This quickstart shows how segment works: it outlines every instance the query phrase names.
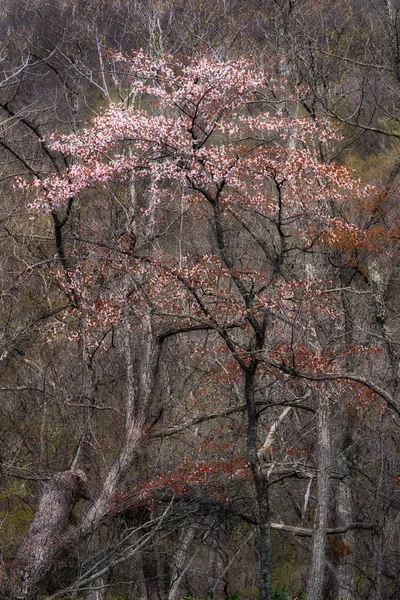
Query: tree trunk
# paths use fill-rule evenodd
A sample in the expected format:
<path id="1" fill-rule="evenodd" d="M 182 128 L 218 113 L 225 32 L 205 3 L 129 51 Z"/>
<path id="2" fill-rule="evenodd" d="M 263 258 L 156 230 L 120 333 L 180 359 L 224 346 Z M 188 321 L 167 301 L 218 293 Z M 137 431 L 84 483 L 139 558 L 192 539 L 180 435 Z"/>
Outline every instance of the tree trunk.
<path id="1" fill-rule="evenodd" d="M 207 598 L 211 598 L 216 591 L 217 581 L 217 570 L 219 553 L 221 530 L 221 526 L 217 526 L 215 530 L 211 534 L 210 542 L 209 559 L 208 575 L 207 582 L 206 594 Z"/>
<path id="2" fill-rule="evenodd" d="M 45 484 L 38 510 L 13 562 L 14 574 L 13 579 L 10 583 L 10 598 L 17 599 L 28 599 L 34 596 L 36 585 L 44 579 L 49 573 L 59 552 L 63 547 L 68 524 L 73 508 L 80 498 L 86 495 L 86 475 L 80 470 L 58 473 Z"/>
<path id="3" fill-rule="evenodd" d="M 247 429 L 247 454 L 249 463 L 253 476 L 255 485 L 259 524 L 259 545 L 260 565 L 259 569 L 260 595 L 260 600 L 270 600 L 271 596 L 271 554 L 270 521 L 269 492 L 267 479 L 263 474 L 257 451 L 257 418 L 254 394 L 256 369 L 258 364 L 254 362 L 247 369 L 245 375 L 245 388 L 244 393 L 246 401 L 248 422 Z"/>
<path id="4" fill-rule="evenodd" d="M 351 559 L 352 552 L 354 547 L 355 539 L 354 530 L 350 530 L 342 536 L 342 551 L 340 556 L 338 556 L 339 562 L 336 573 L 337 590 L 336 595 L 341 600 L 352 600 L 353 596 L 352 590 L 355 573 L 355 569 Z M 339 482 L 338 499 L 338 505 L 337 510 L 340 524 L 345 525 L 353 521 L 353 505 L 351 489 L 347 482 L 343 481 Z"/>
<path id="5" fill-rule="evenodd" d="M 177 600 L 180 583 L 183 577 L 191 563 L 189 560 L 189 552 L 190 546 L 195 536 L 197 529 L 195 525 L 190 525 L 187 530 L 183 532 L 179 547 L 174 557 L 174 563 L 171 569 L 172 573 L 171 578 L 170 590 L 169 591 L 168 600 Z"/>
<path id="6" fill-rule="evenodd" d="M 317 414 L 317 507 L 315 528 L 313 536 L 311 563 L 307 587 L 306 600 L 322 600 L 323 596 L 324 574 L 325 568 L 326 535 L 327 527 L 329 498 L 330 486 L 330 443 L 329 420 L 329 399 L 321 395 L 320 407 Z"/>
<path id="7" fill-rule="evenodd" d="M 261 473 L 255 480 L 257 502 L 258 506 L 259 528 L 259 542 L 260 564 L 260 600 L 270 600 L 271 596 L 271 546 L 270 523 L 270 517 L 269 494 L 268 483 L 265 477 Z"/>
<path id="8" fill-rule="evenodd" d="M 104 600 L 107 592 L 105 577 L 101 577 L 92 582 L 88 584 L 88 590 L 85 596 L 85 600 Z M 91 538 L 89 542 L 89 548 L 90 554 L 96 556 L 96 554 L 100 555 L 101 548 L 100 547 L 100 542 L 98 533 L 96 532 Z"/>
<path id="9" fill-rule="evenodd" d="M 353 497 L 349 478 L 351 463 L 349 454 L 354 446 L 353 433 L 354 419 L 354 415 L 347 415 L 345 424 L 340 428 L 340 438 L 338 446 L 339 450 L 338 454 L 337 471 L 342 477 L 339 481 L 337 490 L 336 505 L 337 525 L 342 527 L 354 522 L 353 507 Z M 336 550 L 336 566 L 335 573 L 336 597 L 340 600 L 352 600 L 353 596 L 352 588 L 354 583 L 355 569 L 353 562 L 353 552 L 355 545 L 355 531 L 351 529 L 342 535 L 341 539 L 341 543 Z"/>
<path id="10" fill-rule="evenodd" d="M 107 590 L 106 587 L 104 583 L 104 578 L 99 578 L 95 583 L 95 587 L 94 585 L 90 586 L 93 588 L 87 593 L 86 600 L 102 600 L 106 597 L 105 596 Z"/>

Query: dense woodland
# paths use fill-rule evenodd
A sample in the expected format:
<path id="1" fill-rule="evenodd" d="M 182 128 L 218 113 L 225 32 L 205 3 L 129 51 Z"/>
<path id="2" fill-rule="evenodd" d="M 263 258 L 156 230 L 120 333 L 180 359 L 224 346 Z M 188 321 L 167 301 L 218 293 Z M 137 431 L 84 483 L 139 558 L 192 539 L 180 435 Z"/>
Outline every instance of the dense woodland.
<path id="1" fill-rule="evenodd" d="M 400 332 L 400 158 L 400 0 L 3 0 L 0 7 L 0 294 L 0 465 L 1 599 L 174 600 L 181 598 L 235 598 L 239 600 L 400 600 Z"/>

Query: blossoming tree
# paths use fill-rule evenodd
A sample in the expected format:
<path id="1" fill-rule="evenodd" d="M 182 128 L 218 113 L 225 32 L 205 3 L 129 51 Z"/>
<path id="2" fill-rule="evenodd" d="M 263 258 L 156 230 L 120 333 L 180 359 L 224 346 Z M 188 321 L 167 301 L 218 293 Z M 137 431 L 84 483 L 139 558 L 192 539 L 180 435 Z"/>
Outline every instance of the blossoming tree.
<path id="1" fill-rule="evenodd" d="M 62 174 L 18 183 L 32 198 L 30 205 L 33 214 L 75 212 L 75 230 L 68 236 L 58 229 L 57 250 L 60 266 L 54 277 L 69 306 L 52 334 L 81 345 L 88 375 L 87 397 L 95 405 L 95 385 L 91 377 L 94 358 L 119 344 L 124 353 L 126 385 L 123 428 L 116 456 L 102 473 L 92 503 L 75 532 L 57 532 L 59 541 L 47 563 L 70 541 L 97 529 L 111 507 L 141 447 L 157 430 L 166 398 L 160 391 L 163 378 L 160 362 L 165 345 L 173 338 L 208 332 L 207 346 L 196 345 L 194 353 L 215 353 L 229 368 L 229 377 L 246 417 L 246 464 L 236 468 L 240 477 L 246 469 L 253 482 L 258 514 L 260 570 L 260 599 L 267 600 L 271 592 L 271 517 L 269 489 L 276 464 L 269 460 L 273 438 L 281 423 L 297 410 L 317 411 L 318 449 L 316 477 L 318 497 L 308 598 L 320 598 L 322 593 L 329 487 L 329 406 L 343 394 L 356 395 L 363 386 L 382 396 L 397 412 L 398 407 L 391 397 L 363 378 L 344 371 L 348 355 L 368 356 L 371 349 L 346 345 L 342 302 L 328 257 L 339 250 L 348 262 L 355 248 L 360 255 L 380 243 L 379 232 L 368 232 L 350 222 L 349 214 L 368 197 L 376 197 L 375 190 L 358 182 L 350 171 L 326 160 L 336 135 L 330 124 L 301 114 L 298 102 L 300 91 L 291 92 L 285 82 L 272 76 L 266 64 L 259 67 L 246 60 L 220 62 L 204 56 L 186 63 L 167 55 L 155 61 L 141 51 L 128 55 L 116 55 L 127 92 L 124 100 L 112 104 L 77 134 L 53 137 L 51 148 L 70 157 L 70 167 Z M 18 563 L 28 595 L 44 575 L 43 552 L 28 556 L 24 550 Z M 86 428 L 72 466 L 87 472 L 87 454 L 93 446 Z M 233 409 L 214 398 L 210 418 Z M 80 586 L 92 582 L 95 576 L 80 580 Z M 90 407 L 85 423 L 92 421 Z"/>

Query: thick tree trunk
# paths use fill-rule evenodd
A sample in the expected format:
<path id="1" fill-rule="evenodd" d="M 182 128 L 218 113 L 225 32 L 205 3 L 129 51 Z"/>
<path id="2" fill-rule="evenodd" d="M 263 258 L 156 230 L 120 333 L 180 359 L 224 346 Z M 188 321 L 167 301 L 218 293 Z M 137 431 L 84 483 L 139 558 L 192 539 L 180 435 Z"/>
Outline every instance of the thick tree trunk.
<path id="1" fill-rule="evenodd" d="M 353 596 L 353 585 L 355 573 L 355 569 L 352 563 L 351 557 L 355 542 L 355 537 L 354 530 L 350 530 L 342 536 L 342 554 L 338 556 L 339 562 L 336 573 L 337 597 L 341 600 L 352 600 Z M 338 505 L 337 510 L 340 524 L 347 525 L 353 521 L 353 504 L 350 486 L 344 481 L 339 482 L 338 501 Z"/>
<path id="2" fill-rule="evenodd" d="M 63 547 L 70 517 L 73 509 L 78 500 L 86 494 L 86 477 L 82 470 L 59 472 L 51 478 L 44 487 L 38 510 L 13 562 L 13 576 L 10 583 L 10 598 L 17 599 L 28 599 L 34 596 L 36 585 L 45 579 L 49 573 L 59 552 Z"/>
<path id="3" fill-rule="evenodd" d="M 353 497 L 349 477 L 351 465 L 350 454 L 351 450 L 354 446 L 353 433 L 354 415 L 347 415 L 345 423 L 340 428 L 338 448 L 337 469 L 342 478 L 338 482 L 336 501 L 336 508 L 337 526 L 347 526 L 354 521 L 353 508 Z M 352 600 L 353 596 L 353 586 L 355 574 L 355 569 L 353 556 L 353 552 L 355 545 L 355 535 L 354 530 L 350 529 L 340 537 L 341 543 L 335 550 L 337 566 L 335 572 L 336 597 L 341 600 Z"/>
<path id="4" fill-rule="evenodd" d="M 259 526 L 259 550 L 260 564 L 259 568 L 260 600 L 270 600 L 271 596 L 271 547 L 269 493 L 267 478 L 263 474 L 257 450 L 257 418 L 254 394 L 255 382 L 255 376 L 257 367 L 257 363 L 255 362 L 247 368 L 245 376 L 245 387 L 244 392 L 246 401 L 248 422 L 247 431 L 247 454 L 249 463 L 254 479 L 258 512 Z"/>
<path id="5" fill-rule="evenodd" d="M 325 569 L 326 540 L 330 484 L 330 465 L 331 461 L 330 444 L 329 419 L 329 399 L 321 396 L 320 406 L 317 415 L 317 508 L 315 528 L 313 536 L 311 563 L 308 580 L 306 600 L 322 600 L 323 596 L 324 575 Z"/>

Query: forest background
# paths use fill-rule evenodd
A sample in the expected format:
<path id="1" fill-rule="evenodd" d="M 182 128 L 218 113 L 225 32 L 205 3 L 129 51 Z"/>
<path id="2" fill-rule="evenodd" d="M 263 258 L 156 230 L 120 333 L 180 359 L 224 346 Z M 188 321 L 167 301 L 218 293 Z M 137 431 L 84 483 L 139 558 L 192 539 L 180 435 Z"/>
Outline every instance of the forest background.
<path id="1" fill-rule="evenodd" d="M 0 185 L 1 295 L 0 299 L 1 571 L 0 592 L 3 598 L 85 598 L 89 600 L 175 600 L 180 597 L 334 600 L 399 598 L 399 426 L 400 406 L 399 271 L 400 3 L 396 0 L 156 1 L 4 0 L 0 15 Z"/>

